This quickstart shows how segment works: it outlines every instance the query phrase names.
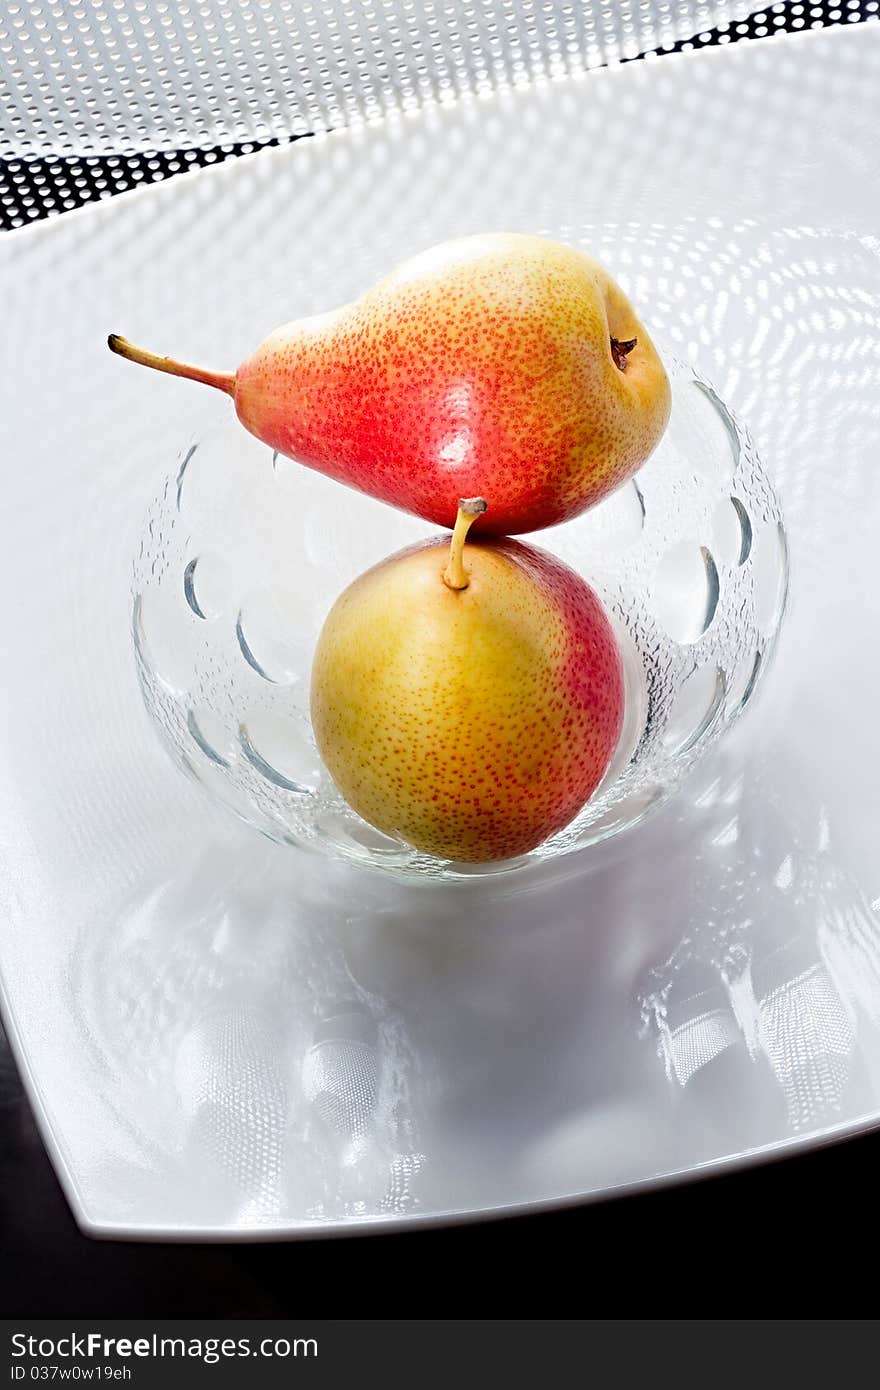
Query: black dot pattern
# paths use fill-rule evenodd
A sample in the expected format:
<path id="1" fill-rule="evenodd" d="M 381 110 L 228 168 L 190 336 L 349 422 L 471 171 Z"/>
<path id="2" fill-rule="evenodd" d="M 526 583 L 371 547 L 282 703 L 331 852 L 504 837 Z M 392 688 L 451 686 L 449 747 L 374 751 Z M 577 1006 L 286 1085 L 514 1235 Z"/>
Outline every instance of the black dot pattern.
<path id="1" fill-rule="evenodd" d="M 180 150 L 147 150 L 130 154 L 0 158 L 0 230 L 13 230 L 114 195 L 263 148 L 280 145 L 301 136 L 268 135 L 248 140 Z M 775 34 L 876 20 L 880 15 L 880 0 L 823 0 L 819 3 L 792 3 L 787 0 L 760 9 L 744 20 L 724 23 L 686 39 L 671 42 L 632 56 L 622 55 L 620 62 L 649 60 L 671 53 L 690 52 L 701 48 L 764 38 Z"/>

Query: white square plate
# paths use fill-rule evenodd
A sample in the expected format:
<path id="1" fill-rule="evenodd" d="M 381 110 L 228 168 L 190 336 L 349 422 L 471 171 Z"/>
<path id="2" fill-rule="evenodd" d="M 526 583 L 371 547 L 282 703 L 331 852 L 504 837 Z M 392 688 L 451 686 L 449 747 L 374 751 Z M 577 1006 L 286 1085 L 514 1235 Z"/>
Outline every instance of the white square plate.
<path id="1" fill-rule="evenodd" d="M 635 64 L 299 142 L 10 234 L 0 247 L 3 496 L 0 577 L 5 669 L 0 696 L 3 1014 L 51 1151 L 81 1225 L 99 1234 L 254 1237 L 439 1219 L 573 1200 L 805 1144 L 879 1122 L 880 1044 L 878 613 L 875 548 L 880 526 L 880 273 L 878 227 L 880 28 L 867 25 Z M 275 323 L 342 302 L 406 255 L 446 237 L 491 228 L 563 237 L 599 255 L 624 282 L 657 335 L 700 366 L 748 423 L 781 493 L 792 549 L 792 603 L 774 670 L 743 724 L 673 804 L 638 832 L 528 880 L 402 886 L 266 843 L 203 800 L 166 759 L 139 700 L 129 633 L 130 570 L 146 505 L 184 438 L 230 407 L 221 398 L 123 367 L 105 349 L 107 331 L 229 368 Z"/>

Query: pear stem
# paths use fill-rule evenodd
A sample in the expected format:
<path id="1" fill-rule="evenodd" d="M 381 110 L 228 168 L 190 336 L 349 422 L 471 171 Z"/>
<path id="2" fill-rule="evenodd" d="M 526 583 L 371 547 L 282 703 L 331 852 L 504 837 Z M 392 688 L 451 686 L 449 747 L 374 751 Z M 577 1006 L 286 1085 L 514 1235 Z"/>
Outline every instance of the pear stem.
<path id="1" fill-rule="evenodd" d="M 451 589 L 459 591 L 468 587 L 469 580 L 463 564 L 463 553 L 465 540 L 469 530 L 476 518 L 487 510 L 487 502 L 481 497 L 460 500 L 457 516 L 450 544 L 449 560 L 442 576 L 445 584 Z"/>
<path id="2" fill-rule="evenodd" d="M 112 333 L 107 339 L 110 350 L 128 360 L 155 370 L 197 381 L 233 395 L 235 386 L 235 374 L 214 372 L 183 363 L 136 347 L 123 337 Z"/>

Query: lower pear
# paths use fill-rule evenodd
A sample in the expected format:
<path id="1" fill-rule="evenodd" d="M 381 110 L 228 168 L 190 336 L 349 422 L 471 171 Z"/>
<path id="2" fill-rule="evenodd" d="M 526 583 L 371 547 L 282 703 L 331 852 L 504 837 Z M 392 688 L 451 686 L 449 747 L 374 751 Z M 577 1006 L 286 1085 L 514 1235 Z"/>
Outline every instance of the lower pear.
<path id="1" fill-rule="evenodd" d="M 311 714 L 319 750 L 337 786 L 354 810 L 374 827 L 431 855 L 463 863 L 502 860 L 526 853 L 569 823 L 590 797 L 607 770 L 621 733 L 624 699 L 622 663 L 613 630 L 597 596 L 582 578 L 553 556 L 514 540 L 466 539 L 468 528 L 487 508 L 482 498 L 461 501 L 453 535 L 399 552 L 356 579 L 337 600 L 323 627 L 312 668 Z"/>

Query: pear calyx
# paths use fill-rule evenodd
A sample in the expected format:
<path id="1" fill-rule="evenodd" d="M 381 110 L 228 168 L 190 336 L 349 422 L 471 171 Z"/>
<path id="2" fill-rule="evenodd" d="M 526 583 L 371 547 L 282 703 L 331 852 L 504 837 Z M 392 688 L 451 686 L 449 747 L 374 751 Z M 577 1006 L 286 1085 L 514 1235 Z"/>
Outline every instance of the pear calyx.
<path id="1" fill-rule="evenodd" d="M 442 575 L 443 581 L 449 589 L 458 591 L 468 588 L 469 580 L 463 564 L 463 555 L 464 543 L 468 532 L 475 519 L 489 508 L 486 500 L 480 497 L 460 499 L 457 516 L 451 540 L 449 559 Z"/>
<path id="2" fill-rule="evenodd" d="M 635 338 L 624 341 L 619 340 L 612 336 L 610 339 L 610 344 L 611 354 L 615 364 L 620 371 L 625 371 L 627 363 L 627 356 L 636 346 L 639 339 Z"/>
<path id="3" fill-rule="evenodd" d="M 147 366 L 155 370 L 200 382 L 233 395 L 235 388 L 235 374 L 215 372 L 190 365 L 137 347 L 119 334 L 109 334 L 107 341 L 108 346 L 112 352 L 139 365 Z"/>

